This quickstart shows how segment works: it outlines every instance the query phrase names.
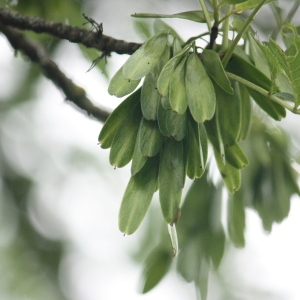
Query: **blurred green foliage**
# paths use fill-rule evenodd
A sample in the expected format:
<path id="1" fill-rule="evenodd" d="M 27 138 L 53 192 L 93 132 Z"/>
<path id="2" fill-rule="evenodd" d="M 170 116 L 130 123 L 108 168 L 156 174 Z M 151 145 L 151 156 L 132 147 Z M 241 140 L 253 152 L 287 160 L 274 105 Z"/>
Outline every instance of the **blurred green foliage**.
<path id="1" fill-rule="evenodd" d="M 7 145 L 7 124 L 11 124 L 16 111 L 24 109 L 24 105 L 29 102 L 34 106 L 36 90 L 43 75 L 36 64 L 28 64 L 18 75 L 18 79 L 15 78 L 14 87 L 8 97 L 0 96 L 0 230 L 0 299 L 36 300 L 40 299 L 51 300 L 65 299 L 59 280 L 59 267 L 64 251 L 64 242 L 60 240 L 51 240 L 38 232 L 30 219 L 28 210 L 30 201 L 32 201 L 32 193 L 36 186 L 34 179 L 13 164 L 11 158 L 7 158 L 8 152 L 3 150 Z M 38 16 L 50 21 L 66 22 L 75 26 L 81 26 L 84 21 L 82 14 L 85 10 L 86 1 L 69 0 L 61 1 L 20 0 L 18 1 L 5 1 L 2 5 L 29 16 Z M 50 56 L 54 55 L 62 41 L 43 34 L 37 34 L 30 32 L 26 32 L 27 36 L 42 44 L 47 50 Z M 80 48 L 83 55 L 92 61 L 102 54 L 95 50 L 73 45 Z M 106 74 L 104 61 L 97 65 L 101 71 Z M 17 57 L 22 53 L 16 53 Z"/>
<path id="2" fill-rule="evenodd" d="M 32 179 L 21 174 L 20 171 L 7 164 L 2 148 L 4 140 L 0 132 L 0 211 L 0 267 L 2 274 L 0 282 L 0 292 L 2 299 L 65 299 L 60 289 L 58 281 L 58 268 L 63 250 L 63 246 L 61 242 L 49 240 L 38 233 L 28 218 L 27 205 L 31 191 L 34 186 Z"/>

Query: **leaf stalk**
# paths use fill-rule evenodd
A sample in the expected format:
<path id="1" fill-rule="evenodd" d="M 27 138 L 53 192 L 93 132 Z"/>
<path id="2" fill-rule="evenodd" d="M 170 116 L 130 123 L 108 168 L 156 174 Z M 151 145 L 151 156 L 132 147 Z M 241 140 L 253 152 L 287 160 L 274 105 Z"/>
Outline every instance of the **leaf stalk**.
<path id="1" fill-rule="evenodd" d="M 209 13 L 206 6 L 204 2 L 204 0 L 198 0 L 201 7 L 203 11 L 206 21 L 209 31 L 210 32 L 212 27 L 210 18 Z"/>
<path id="2" fill-rule="evenodd" d="M 264 4 L 268 1 L 266 0 L 262 0 L 256 7 L 249 16 L 245 22 L 242 28 L 238 34 L 232 42 L 222 61 L 222 63 L 224 67 L 225 68 L 229 61 L 238 43 L 242 37 L 244 33 L 248 28 L 250 24 L 254 19 L 256 15 Z"/>
<path id="3" fill-rule="evenodd" d="M 226 73 L 228 77 L 229 78 L 242 84 L 247 87 L 252 89 L 258 92 L 262 95 L 275 102 L 282 106 L 288 110 L 295 114 L 300 114 L 300 110 L 289 104 L 285 101 L 279 98 L 274 95 L 272 95 L 266 90 L 241 77 L 236 75 L 229 72 L 226 72 Z"/>

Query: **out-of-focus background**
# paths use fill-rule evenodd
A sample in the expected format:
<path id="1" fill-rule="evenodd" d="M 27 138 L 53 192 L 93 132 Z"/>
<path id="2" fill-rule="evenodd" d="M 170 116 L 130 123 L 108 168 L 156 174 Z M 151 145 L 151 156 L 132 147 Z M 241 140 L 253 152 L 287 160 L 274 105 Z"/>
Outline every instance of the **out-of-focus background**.
<path id="1" fill-rule="evenodd" d="M 141 269 L 137 256 L 143 232 L 147 226 L 148 217 L 134 235 L 124 237 L 118 229 L 118 210 L 130 173 L 128 168 L 113 170 L 108 161 L 108 150 L 101 149 L 97 144 L 97 138 L 102 125 L 76 109 L 52 83 L 41 74 L 39 67 L 33 64 L 20 53 L 16 54 L 4 36 L 0 36 L 0 299 L 12 300 L 57 299 L 84 300 L 107 299 L 194 299 L 195 293 L 193 285 L 187 283 L 172 271 L 157 288 L 145 295 L 139 294 L 139 284 Z M 259 217 L 251 210 L 247 211 L 246 245 L 245 249 L 235 249 L 229 245 L 219 271 L 211 275 L 209 287 L 209 299 L 230 299 L 245 300 L 249 299 L 295 300 L 300 299 L 299 281 L 300 275 L 300 244 L 298 236 L 300 208 L 299 197 L 292 200 L 291 214 L 282 224 L 274 225 L 271 235 L 265 235 Z M 171 13 L 199 9 L 198 0 L 183 1 L 173 0 L 148 1 L 120 0 L 105 1 L 85 0 L 44 1 L 40 0 L 0 0 L 1 6 L 19 10 L 25 14 L 67 23 L 76 26 L 82 26 L 84 13 L 103 24 L 105 34 L 128 41 L 143 42 L 142 37 L 137 34 L 131 14 L 136 12 Z M 121 101 L 107 94 L 108 81 L 128 57 L 114 54 L 108 60 L 104 73 L 97 67 L 88 72 L 93 57 L 97 58 L 97 51 L 83 52 L 78 45 L 56 39 L 50 36 L 27 33 L 31 37 L 37 39 L 45 45 L 52 58 L 72 81 L 86 90 L 88 97 L 96 104 L 111 110 Z M 182 20 L 168 21 L 184 39 L 200 33 L 201 25 Z M 292 131 L 293 143 L 298 146 L 300 138 L 300 118 L 290 115 L 282 123 L 282 127 Z M 264 9 L 258 19 L 264 31 L 260 36 L 263 41 L 270 33 L 274 22 L 268 9 Z M 151 207 L 152 216 L 162 219 L 156 197 Z M 279 1 L 283 9 L 291 5 L 291 1 Z"/>

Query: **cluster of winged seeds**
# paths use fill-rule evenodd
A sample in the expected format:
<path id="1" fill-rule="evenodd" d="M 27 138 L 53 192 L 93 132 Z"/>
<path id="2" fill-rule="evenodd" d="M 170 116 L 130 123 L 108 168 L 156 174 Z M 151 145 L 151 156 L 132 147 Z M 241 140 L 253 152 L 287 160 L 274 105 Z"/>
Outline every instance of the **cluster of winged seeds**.
<path id="1" fill-rule="evenodd" d="M 245 91 L 239 86 L 231 83 L 226 75 L 219 56 L 215 51 L 206 49 L 199 55 L 194 44 L 187 44 L 182 48 L 177 38 L 173 37 L 166 31 L 161 31 L 145 42 L 125 63 L 112 78 L 108 90 L 111 95 L 122 97 L 131 93 L 112 113 L 101 130 L 99 140 L 102 148 L 110 148 L 110 164 L 116 167 L 123 167 L 132 160 L 131 176 L 122 201 L 119 217 L 119 228 L 123 233 L 132 234 L 139 226 L 148 210 L 154 193 L 158 190 L 161 208 L 165 221 L 169 224 L 176 223 L 180 215 L 180 204 L 186 175 L 192 179 L 200 178 L 205 171 L 208 154 L 208 138 L 213 146 L 216 161 L 226 186 L 231 193 L 237 190 L 240 184 L 240 170 L 248 163 L 247 158 L 237 142 L 247 134 L 249 119 L 244 120 L 242 110 L 250 110 L 250 98 L 239 96 Z M 142 78 L 144 78 L 142 86 L 135 91 Z"/>

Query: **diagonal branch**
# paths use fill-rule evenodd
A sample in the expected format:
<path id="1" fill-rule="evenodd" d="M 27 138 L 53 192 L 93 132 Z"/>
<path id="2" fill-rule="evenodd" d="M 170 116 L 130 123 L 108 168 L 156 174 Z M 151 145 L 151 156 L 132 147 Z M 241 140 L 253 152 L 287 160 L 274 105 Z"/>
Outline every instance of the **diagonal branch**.
<path id="1" fill-rule="evenodd" d="M 65 39 L 74 43 L 79 43 L 87 47 L 97 49 L 107 54 L 114 52 L 118 54 L 128 54 L 130 55 L 136 51 L 142 44 L 127 42 L 123 40 L 119 40 L 105 35 L 98 31 L 94 32 L 89 30 L 84 29 L 57 22 L 47 21 L 39 17 L 33 17 L 25 16 L 17 12 L 4 8 L 0 8 L 0 22 L 3 25 L 12 27 L 23 30 L 30 30 L 39 33 L 46 33 L 54 36 L 60 39 Z"/>
<path id="2" fill-rule="evenodd" d="M 47 52 L 41 45 L 36 42 L 32 41 L 27 38 L 20 32 L 10 27 L 3 26 L 0 22 L 0 29 L 7 38 L 15 50 L 20 50 L 28 56 L 30 60 L 36 63 L 40 66 L 47 77 L 65 93 L 66 99 L 72 102 L 79 108 L 91 115 L 96 119 L 102 122 L 106 120 L 110 113 L 93 105 L 91 101 L 87 97 L 85 91 L 80 87 L 74 84 L 59 68 L 56 63 L 51 60 L 48 56 Z"/>

